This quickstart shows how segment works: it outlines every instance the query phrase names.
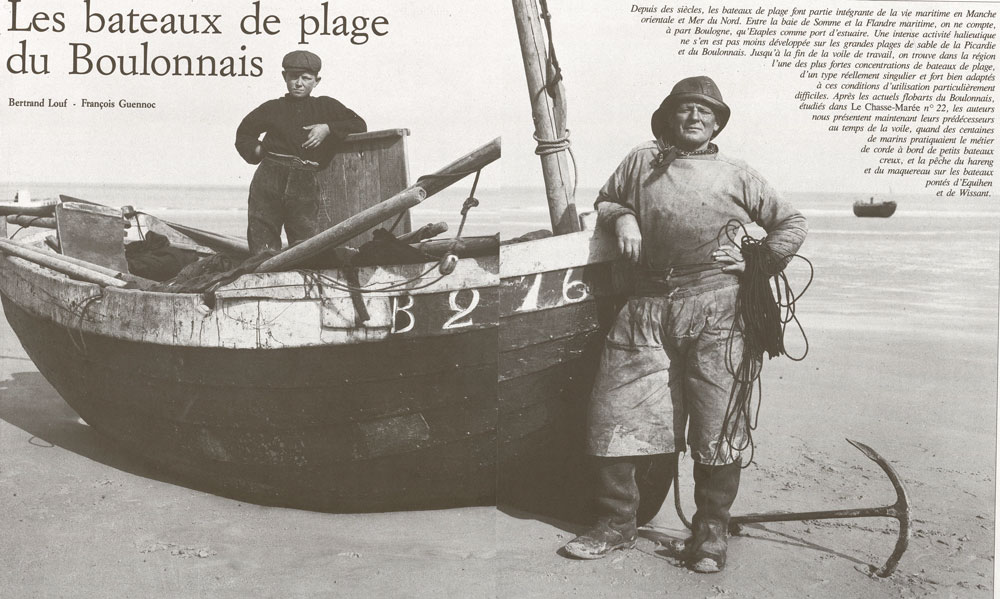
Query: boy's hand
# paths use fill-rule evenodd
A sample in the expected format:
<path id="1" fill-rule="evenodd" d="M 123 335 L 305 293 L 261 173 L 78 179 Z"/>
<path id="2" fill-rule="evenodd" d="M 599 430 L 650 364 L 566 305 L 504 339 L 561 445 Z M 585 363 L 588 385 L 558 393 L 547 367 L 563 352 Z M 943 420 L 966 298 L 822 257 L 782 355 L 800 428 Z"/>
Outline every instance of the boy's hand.
<path id="1" fill-rule="evenodd" d="M 309 149 L 314 148 L 321 144 L 330 133 L 330 127 L 326 124 L 316 124 L 302 127 L 309 132 L 307 139 L 302 145 L 303 148 Z"/>

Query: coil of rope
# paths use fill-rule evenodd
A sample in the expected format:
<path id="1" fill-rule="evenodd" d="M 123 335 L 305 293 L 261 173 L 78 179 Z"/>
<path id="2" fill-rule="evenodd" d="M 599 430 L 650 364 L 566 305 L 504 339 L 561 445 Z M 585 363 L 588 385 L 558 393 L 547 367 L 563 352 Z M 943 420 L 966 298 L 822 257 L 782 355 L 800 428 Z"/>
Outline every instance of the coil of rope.
<path id="1" fill-rule="evenodd" d="M 812 283 L 814 270 L 811 262 L 800 255 L 778 256 L 763 242 L 749 235 L 740 223 L 732 222 L 726 225 L 726 236 L 736 245 L 735 235 L 742 230 L 743 234 L 739 242 L 745 266 L 741 275 L 735 310 L 736 314 L 729 335 L 726 348 L 727 368 L 734 378 L 716 449 L 716 459 L 728 464 L 749 449 L 749 457 L 742 466 L 747 467 L 753 462 L 754 448 L 752 433 L 757 427 L 762 395 L 761 376 L 764 353 L 771 359 L 783 355 L 794 361 L 802 361 L 808 353 L 808 339 L 795 311 L 795 305 Z M 809 266 L 809 277 L 801 291 L 795 294 L 783 268 L 794 258 L 802 259 Z M 787 353 L 784 340 L 789 323 L 795 323 L 805 345 L 802 355 L 792 356 Z M 742 337 L 742 351 L 736 344 Z"/>

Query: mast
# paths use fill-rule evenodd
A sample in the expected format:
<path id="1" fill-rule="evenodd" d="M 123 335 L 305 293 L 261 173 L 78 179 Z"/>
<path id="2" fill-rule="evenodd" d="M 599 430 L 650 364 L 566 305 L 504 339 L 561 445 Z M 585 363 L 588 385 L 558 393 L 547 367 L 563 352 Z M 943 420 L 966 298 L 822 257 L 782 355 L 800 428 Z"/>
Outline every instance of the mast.
<path id="1" fill-rule="evenodd" d="M 535 0 L 512 0 L 513 5 L 535 127 L 535 138 L 539 143 L 536 153 L 540 155 L 553 233 L 557 235 L 579 231 L 580 227 L 573 196 L 574 190 L 567 185 L 570 170 L 567 158 L 568 142 L 568 132 L 565 127 L 565 107 L 562 81 L 558 81 L 547 88 L 547 73 L 551 66 L 544 34 Z"/>

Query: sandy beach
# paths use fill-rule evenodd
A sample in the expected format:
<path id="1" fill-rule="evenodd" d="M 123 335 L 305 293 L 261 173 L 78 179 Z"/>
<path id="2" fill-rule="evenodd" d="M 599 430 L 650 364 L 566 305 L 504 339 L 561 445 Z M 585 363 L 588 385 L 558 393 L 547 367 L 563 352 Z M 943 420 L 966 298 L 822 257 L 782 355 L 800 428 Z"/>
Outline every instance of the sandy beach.
<path id="1" fill-rule="evenodd" d="M 731 542 L 729 567 L 719 575 L 697 575 L 679 567 L 662 550 L 656 540 L 684 535 L 672 505 L 666 505 L 635 548 L 596 562 L 565 560 L 556 550 L 584 527 L 510 509 L 486 507 L 363 515 L 319 513 L 257 506 L 199 492 L 127 456 L 79 420 L 34 367 L 5 323 L 0 330 L 0 488 L 5 508 L 0 519 L 7 540 L 0 556 L 0 586 L 8 597 L 624 597 L 655 596 L 752 598 L 987 597 L 993 596 L 996 390 L 997 386 L 996 247 L 987 247 L 986 270 L 962 271 L 963 246 L 953 244 L 952 261 L 936 274 L 934 290 L 960 289 L 948 299 L 932 297 L 883 310 L 878 302 L 888 288 L 901 295 L 924 288 L 906 262 L 890 263 L 869 284 L 845 287 L 854 260 L 814 259 L 820 276 L 798 308 L 810 342 L 806 361 L 772 360 L 766 366 L 755 464 L 746 469 L 734 514 L 778 510 L 810 510 L 887 505 L 895 500 L 892 486 L 877 466 L 843 440 L 848 437 L 871 445 L 893 464 L 910 489 L 913 514 L 912 539 L 895 575 L 886 580 L 870 576 L 870 566 L 882 566 L 896 544 L 896 521 L 882 518 L 752 525 Z M 818 232 L 805 248 L 814 256 L 832 255 L 827 245 L 841 237 Z M 685 514 L 692 515 L 690 460 L 683 461 L 681 480 Z M 934 248 L 910 245 L 917 257 L 931 254 Z"/>

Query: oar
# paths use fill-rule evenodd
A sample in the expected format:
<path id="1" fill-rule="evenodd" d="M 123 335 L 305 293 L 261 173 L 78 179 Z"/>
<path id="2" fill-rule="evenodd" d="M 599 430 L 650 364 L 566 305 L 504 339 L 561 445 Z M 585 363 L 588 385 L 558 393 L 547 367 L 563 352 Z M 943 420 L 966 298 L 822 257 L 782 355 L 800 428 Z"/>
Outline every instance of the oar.
<path id="1" fill-rule="evenodd" d="M 30 203 L 4 202 L 0 202 L 0 216 L 15 215 L 50 217 L 54 214 L 55 207 L 59 202 L 55 200 L 45 200 L 45 201 Z"/>
<path id="2" fill-rule="evenodd" d="M 55 229 L 56 227 L 55 217 L 29 216 L 21 214 L 11 215 L 6 216 L 6 222 L 23 227 L 33 227 Z"/>
<path id="3" fill-rule="evenodd" d="M 468 175 L 474 173 L 499 158 L 501 153 L 500 137 L 469 153 L 435 173 L 422 177 L 414 184 L 388 199 L 365 210 L 302 242 L 283 251 L 264 262 L 257 268 L 256 272 L 272 272 L 293 269 L 304 261 L 326 250 L 347 241 L 392 216 L 410 208 Z"/>
<path id="4" fill-rule="evenodd" d="M 105 287 L 124 287 L 130 282 L 152 282 L 145 279 L 110 269 L 82 260 L 63 255 L 44 252 L 12 240 L 0 238 L 0 252 L 21 258 L 83 281 L 92 283 Z"/>

